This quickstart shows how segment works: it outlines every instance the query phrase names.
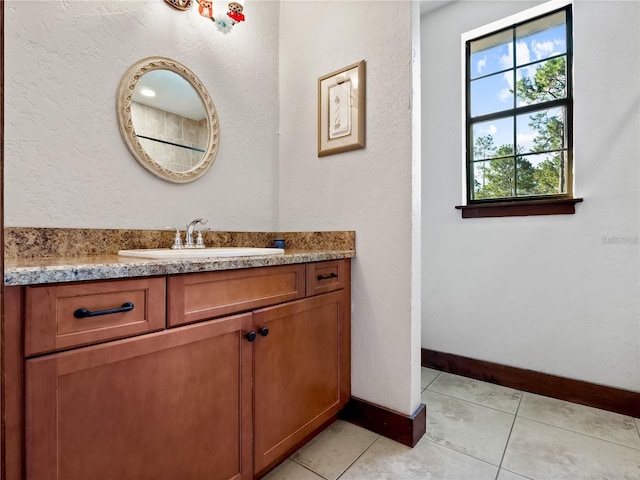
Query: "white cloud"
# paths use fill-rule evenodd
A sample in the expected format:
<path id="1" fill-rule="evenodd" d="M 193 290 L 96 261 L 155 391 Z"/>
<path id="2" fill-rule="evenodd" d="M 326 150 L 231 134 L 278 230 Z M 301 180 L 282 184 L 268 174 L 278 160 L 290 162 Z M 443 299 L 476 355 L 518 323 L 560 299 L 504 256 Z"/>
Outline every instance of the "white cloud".
<path id="1" fill-rule="evenodd" d="M 534 40 L 531 46 L 535 56 L 536 60 L 539 60 L 551 56 L 554 52 L 554 41 L 548 40 L 543 42 L 539 42 Z"/>
<path id="2" fill-rule="evenodd" d="M 561 38 L 554 39 L 554 46 L 555 44 L 558 48 L 558 52 L 565 52 L 566 50 L 566 42 L 565 40 Z"/>
<path id="3" fill-rule="evenodd" d="M 500 91 L 498 95 L 499 100 L 504 103 L 510 101 L 512 101 L 513 97 L 513 95 L 511 91 L 513 82 L 512 81 L 512 77 L 510 82 L 510 88 L 505 88 Z"/>
<path id="4" fill-rule="evenodd" d="M 513 43 L 509 42 L 507 45 L 507 53 L 501 56 L 500 59 L 500 64 L 503 69 L 510 68 L 514 67 L 513 66 Z"/>
<path id="5" fill-rule="evenodd" d="M 477 67 L 477 73 L 481 75 L 482 71 L 486 65 L 487 61 L 487 59 L 486 54 L 482 59 L 478 60 Z"/>
<path id="6" fill-rule="evenodd" d="M 516 42 L 516 56 L 518 64 L 529 63 L 530 59 L 530 51 L 528 46 L 525 41 Z M 502 56 L 500 60 L 501 67 L 505 69 L 509 68 L 513 68 L 513 43 L 508 43 L 508 53 Z M 512 91 L 514 89 L 513 74 L 512 72 L 505 72 L 504 77 L 510 88 Z M 517 80 L 521 79 L 521 74 L 520 70 L 516 70 Z M 507 99 L 502 97 L 505 95 L 504 90 L 499 96 L 502 102 Z M 511 94 L 507 90 L 506 94 L 510 95 Z"/>
<path id="7" fill-rule="evenodd" d="M 522 41 L 516 42 L 516 55 L 517 63 L 521 65 L 525 63 L 529 63 L 531 58 L 529 48 L 526 42 Z"/>
<path id="8" fill-rule="evenodd" d="M 500 97 L 503 102 L 504 100 L 501 96 L 505 94 L 505 90 L 507 94 L 509 93 L 509 89 L 513 90 L 514 85 L 513 80 L 513 75 L 512 71 L 504 72 L 503 76 L 509 87 L 508 89 L 505 89 L 501 92 L 499 97 Z"/>
<path id="9" fill-rule="evenodd" d="M 490 135 L 494 135 L 498 130 L 496 126 L 492 124 L 491 124 L 487 130 Z"/>
<path id="10" fill-rule="evenodd" d="M 519 133 L 516 135 L 516 139 L 519 149 L 523 149 L 526 151 L 530 151 L 533 146 L 533 141 L 536 136 L 536 133 L 531 133 L 525 134 Z"/>

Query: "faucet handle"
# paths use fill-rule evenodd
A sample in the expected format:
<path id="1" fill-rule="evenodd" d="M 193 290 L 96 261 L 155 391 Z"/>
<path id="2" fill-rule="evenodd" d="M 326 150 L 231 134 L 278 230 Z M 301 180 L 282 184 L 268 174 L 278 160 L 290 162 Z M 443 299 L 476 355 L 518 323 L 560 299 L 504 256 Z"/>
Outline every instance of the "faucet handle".
<path id="1" fill-rule="evenodd" d="M 198 230 L 196 242 L 196 248 L 206 248 L 206 246 L 204 243 L 202 233 L 204 231 L 208 231 L 211 229 L 207 228 L 202 229 L 202 228 Z"/>
<path id="2" fill-rule="evenodd" d="M 175 230 L 175 234 L 174 241 L 171 247 L 171 249 L 182 249 L 183 247 L 183 243 L 182 241 L 180 229 L 175 227 L 166 227 L 167 230 Z"/>

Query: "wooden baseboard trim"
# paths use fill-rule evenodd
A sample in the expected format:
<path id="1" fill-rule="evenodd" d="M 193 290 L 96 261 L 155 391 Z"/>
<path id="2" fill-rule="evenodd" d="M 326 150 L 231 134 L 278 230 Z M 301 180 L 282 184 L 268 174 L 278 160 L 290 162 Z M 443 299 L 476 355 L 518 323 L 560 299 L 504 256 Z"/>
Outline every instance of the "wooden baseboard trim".
<path id="1" fill-rule="evenodd" d="M 423 367 L 427 367 L 512 388 L 572 402 L 635 417 L 640 417 L 640 393 L 539 372 L 470 358 L 426 349 L 421 350 L 421 363 Z"/>
<path id="2" fill-rule="evenodd" d="M 382 435 L 407 446 L 414 447 L 426 431 L 426 409 L 425 404 L 421 404 L 411 416 L 405 415 L 352 396 L 339 416 L 345 420 Z"/>

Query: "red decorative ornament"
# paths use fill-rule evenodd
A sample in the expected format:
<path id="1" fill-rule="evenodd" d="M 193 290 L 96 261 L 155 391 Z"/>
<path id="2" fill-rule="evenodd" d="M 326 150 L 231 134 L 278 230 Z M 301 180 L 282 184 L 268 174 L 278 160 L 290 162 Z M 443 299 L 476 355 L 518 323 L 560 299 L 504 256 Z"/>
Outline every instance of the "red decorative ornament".
<path id="1" fill-rule="evenodd" d="M 245 20 L 245 16 L 242 12 L 244 7 L 238 2 L 232 0 L 228 5 L 229 10 L 227 15 L 236 23 L 240 22 Z"/>

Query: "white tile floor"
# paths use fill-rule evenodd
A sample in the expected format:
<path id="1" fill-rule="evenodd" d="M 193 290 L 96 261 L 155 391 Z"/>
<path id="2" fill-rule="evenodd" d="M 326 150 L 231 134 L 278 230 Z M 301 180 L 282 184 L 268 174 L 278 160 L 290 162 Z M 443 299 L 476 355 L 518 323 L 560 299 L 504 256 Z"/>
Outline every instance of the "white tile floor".
<path id="1" fill-rule="evenodd" d="M 484 480 L 538 480 L 575 479 L 640 480 L 640 419 L 507 388 L 429 369 L 422 368 L 422 401 L 427 405 L 427 432 L 417 445 L 412 449 L 350 423 L 338 420 L 265 477 L 265 480 L 405 480 L 421 479 Z"/>

